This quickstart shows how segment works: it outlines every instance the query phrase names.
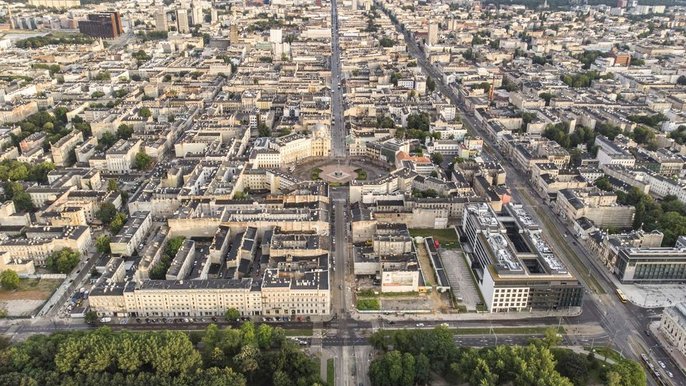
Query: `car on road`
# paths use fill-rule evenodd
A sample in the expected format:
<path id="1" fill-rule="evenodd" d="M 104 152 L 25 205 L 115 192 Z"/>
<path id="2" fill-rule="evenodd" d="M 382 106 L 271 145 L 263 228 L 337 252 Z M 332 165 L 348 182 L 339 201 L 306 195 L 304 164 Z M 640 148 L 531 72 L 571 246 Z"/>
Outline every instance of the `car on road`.
<path id="1" fill-rule="evenodd" d="M 660 361 L 658 361 L 658 363 L 664 370 L 666 367 L 666 366 L 664 362 Z"/>
<path id="2" fill-rule="evenodd" d="M 444 322 L 445 323 L 441 323 L 440 326 L 443 327 L 449 327 L 449 324 Z"/>
<path id="3" fill-rule="evenodd" d="M 667 371 L 667 375 L 671 378 L 673 378 L 673 373 L 669 371 Z"/>
<path id="4" fill-rule="evenodd" d="M 423 323 L 418 323 L 417 322 L 416 327 L 423 327 L 426 325 Z"/>

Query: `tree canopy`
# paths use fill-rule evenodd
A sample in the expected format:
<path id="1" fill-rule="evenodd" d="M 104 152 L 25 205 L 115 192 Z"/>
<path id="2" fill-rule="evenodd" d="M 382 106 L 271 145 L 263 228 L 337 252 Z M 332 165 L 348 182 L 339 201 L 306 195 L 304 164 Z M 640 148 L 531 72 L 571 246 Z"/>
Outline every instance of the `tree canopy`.
<path id="1" fill-rule="evenodd" d="M 17 289 L 20 283 L 20 279 L 18 275 L 15 271 L 8 269 L 0 272 L 0 286 L 7 290 L 12 290 Z"/>
<path id="2" fill-rule="evenodd" d="M 79 263 L 81 254 L 77 251 L 75 251 L 70 248 L 64 248 L 54 252 L 46 258 L 46 267 L 51 271 L 57 273 L 63 273 L 65 274 L 71 272 Z"/>
<path id="3" fill-rule="evenodd" d="M 591 380 L 598 384 L 644 386 L 647 382 L 639 364 L 623 358 L 613 365 L 605 366 L 593 357 L 575 353 L 570 350 L 555 347 L 560 341 L 555 330 L 551 328 L 544 339 L 534 339 L 527 345 L 505 345 L 476 349 L 456 346 L 451 331 L 443 326 L 430 330 L 379 330 L 371 336 L 370 341 L 375 348 L 382 350 L 382 354 L 372 361 L 369 368 L 369 376 L 373 386 L 430 384 L 430 372 L 436 372 L 451 384 L 488 385 L 538 386 L 586 386 Z M 619 380 L 619 383 L 610 383 L 609 378 Z M 590 379 L 592 369 L 594 378 Z"/>
<path id="4" fill-rule="evenodd" d="M 272 384 L 276 386 L 321 384 L 318 374 L 318 364 L 295 345 L 285 338 L 284 330 L 263 324 L 256 328 L 249 322 L 239 329 L 227 328 L 223 330 L 212 324 L 195 339 L 182 331 L 115 332 L 106 327 L 86 332 L 63 332 L 50 335 L 35 335 L 23 342 L 0 346 L 0 384 L 29 385 L 96 385 L 100 386 L 131 385 L 135 386 L 228 385 L 235 386 Z"/>

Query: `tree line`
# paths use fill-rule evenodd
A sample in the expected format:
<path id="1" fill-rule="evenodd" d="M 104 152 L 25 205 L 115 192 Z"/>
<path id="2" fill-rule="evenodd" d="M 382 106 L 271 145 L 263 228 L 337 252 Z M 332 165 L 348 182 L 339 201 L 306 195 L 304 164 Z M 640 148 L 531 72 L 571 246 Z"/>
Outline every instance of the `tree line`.
<path id="1" fill-rule="evenodd" d="M 95 40 L 91 37 L 83 34 L 73 34 L 62 36 L 58 36 L 51 34 L 46 34 L 48 35 L 26 38 L 27 39 L 18 40 L 15 44 L 18 48 L 25 49 L 29 49 L 40 48 L 49 45 L 85 44 L 91 44 Z"/>
<path id="2" fill-rule="evenodd" d="M 453 334 L 448 328 L 440 327 L 431 330 L 382 330 L 374 333 L 370 339 L 372 345 L 384 353 L 370 363 L 369 376 L 373 386 L 399 386 L 426 385 L 432 380 L 432 372 L 452 384 L 464 384 L 484 386 L 506 385 L 521 386 L 582 386 L 590 383 L 617 386 L 642 386 L 646 384 L 645 374 L 638 363 L 623 359 L 614 364 L 602 364 L 592 355 L 577 354 L 565 349 L 554 348 L 561 342 L 554 329 L 547 332 L 544 339 L 533 339 L 527 346 L 503 345 L 478 349 L 457 346 L 454 341 Z"/>
<path id="3" fill-rule="evenodd" d="M 211 324 L 205 331 L 188 333 L 177 331 L 125 332 L 113 332 L 106 327 L 86 332 L 61 332 L 50 335 L 39 335 L 31 337 L 24 342 L 11 344 L 6 340 L 0 340 L 0 384 L 33 386 L 44 385 L 94 385 L 101 386 L 130 385 L 134 386 L 167 385 L 226 385 L 239 386 L 250 385 L 305 386 L 321 384 L 315 361 L 286 338 L 283 329 L 263 324 L 257 327 L 248 321 L 238 329 L 221 329 Z"/>

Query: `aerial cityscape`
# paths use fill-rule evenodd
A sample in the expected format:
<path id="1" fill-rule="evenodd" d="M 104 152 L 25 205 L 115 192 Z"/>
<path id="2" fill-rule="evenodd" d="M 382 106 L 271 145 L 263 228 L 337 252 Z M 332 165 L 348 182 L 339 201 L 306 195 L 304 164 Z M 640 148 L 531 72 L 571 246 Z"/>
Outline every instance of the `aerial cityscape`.
<path id="1" fill-rule="evenodd" d="M 0 385 L 147 385 L 402 386 L 422 385 L 609 386 L 686 385 L 686 0 L 0 0 Z"/>

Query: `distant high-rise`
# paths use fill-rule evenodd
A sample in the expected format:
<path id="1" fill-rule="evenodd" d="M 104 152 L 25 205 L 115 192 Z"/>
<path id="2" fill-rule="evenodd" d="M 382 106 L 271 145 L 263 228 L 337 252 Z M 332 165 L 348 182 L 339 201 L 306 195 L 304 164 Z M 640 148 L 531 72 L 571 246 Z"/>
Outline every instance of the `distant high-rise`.
<path id="1" fill-rule="evenodd" d="M 102 13 L 90 14 L 87 16 L 87 20 L 80 20 L 78 26 L 80 32 L 86 35 L 103 38 L 113 38 L 117 37 L 123 33 L 121 18 L 120 14 L 117 12 L 110 12 L 106 13 Z"/>
<path id="2" fill-rule="evenodd" d="M 168 26 L 167 15 L 163 7 L 160 7 L 154 14 L 156 30 L 159 31 L 166 31 L 168 30 Z"/>
<path id="3" fill-rule="evenodd" d="M 356 10 L 357 8 L 357 0 L 352 0 L 352 2 L 351 6 L 352 10 Z"/>
<path id="4" fill-rule="evenodd" d="M 428 27 L 428 41 L 429 45 L 434 45 L 438 43 L 438 26 L 435 22 L 431 22 Z"/>
<path id="5" fill-rule="evenodd" d="M 218 13 L 216 9 L 214 8 L 212 8 L 210 13 L 211 21 L 212 24 L 217 23 L 218 19 Z"/>
<path id="6" fill-rule="evenodd" d="M 234 21 L 231 25 L 230 28 L 230 41 L 232 44 L 236 42 L 238 39 L 238 28 Z"/>
<path id="7" fill-rule="evenodd" d="M 183 9 L 178 9 L 176 12 L 177 24 L 177 28 L 178 32 L 182 33 L 186 33 L 190 32 L 189 25 L 189 21 L 188 14 L 187 10 Z"/>
<path id="8" fill-rule="evenodd" d="M 281 44 L 283 41 L 282 33 L 282 29 L 270 29 L 270 43 Z"/>
<path id="9" fill-rule="evenodd" d="M 196 4 L 195 4 L 191 10 L 192 25 L 196 25 L 203 24 L 204 20 L 203 9 Z"/>

